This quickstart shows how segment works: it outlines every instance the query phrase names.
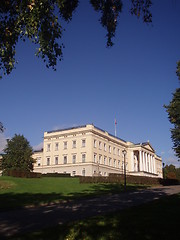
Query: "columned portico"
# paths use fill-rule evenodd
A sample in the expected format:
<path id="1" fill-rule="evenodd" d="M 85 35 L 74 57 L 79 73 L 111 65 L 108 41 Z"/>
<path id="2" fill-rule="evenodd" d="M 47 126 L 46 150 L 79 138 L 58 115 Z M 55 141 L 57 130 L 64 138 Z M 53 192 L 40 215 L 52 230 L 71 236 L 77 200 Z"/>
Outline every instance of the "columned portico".
<path id="1" fill-rule="evenodd" d="M 146 149 L 139 149 L 141 148 L 138 149 L 131 152 L 132 166 L 132 171 L 137 172 L 144 172 L 144 174 L 148 174 L 148 176 L 152 175 L 157 174 L 156 169 L 155 155 L 154 152 L 150 152 L 150 150 Z"/>

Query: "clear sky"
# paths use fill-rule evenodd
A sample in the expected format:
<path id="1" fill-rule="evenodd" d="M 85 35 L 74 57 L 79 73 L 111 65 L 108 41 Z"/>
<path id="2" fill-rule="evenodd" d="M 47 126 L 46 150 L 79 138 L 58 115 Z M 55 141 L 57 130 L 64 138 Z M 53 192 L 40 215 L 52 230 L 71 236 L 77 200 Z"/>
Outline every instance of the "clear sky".
<path id="1" fill-rule="evenodd" d="M 64 26 L 66 30 L 62 40 L 65 45 L 64 54 L 64 60 L 58 64 L 56 72 L 46 68 L 42 60 L 34 56 L 36 46 L 29 43 L 19 43 L 16 50 L 18 63 L 12 74 L 0 80 L 0 121 L 4 124 L 6 131 L 0 135 L 0 151 L 4 146 L 5 139 L 13 137 L 15 133 L 24 135 L 30 142 L 31 146 L 38 148 L 42 144 L 44 131 L 54 130 L 60 128 L 68 127 L 90 123 L 107 131 L 114 135 L 114 119 L 117 119 L 117 136 L 125 140 L 137 143 L 149 140 L 158 155 L 160 155 L 165 163 L 180 166 L 172 150 L 172 144 L 170 132 L 171 125 L 163 105 L 168 104 L 172 97 L 172 94 L 179 85 L 176 73 L 176 63 L 180 58 L 180 0 L 155 0 L 152 9 L 153 23 L 148 25 L 130 15 L 128 3 L 124 1 L 123 11 L 120 17 L 117 32 L 114 41 L 115 45 L 110 49 L 106 49 L 106 32 L 98 22 L 99 16 L 93 9 L 87 0 L 81 0 L 71 22 Z"/>

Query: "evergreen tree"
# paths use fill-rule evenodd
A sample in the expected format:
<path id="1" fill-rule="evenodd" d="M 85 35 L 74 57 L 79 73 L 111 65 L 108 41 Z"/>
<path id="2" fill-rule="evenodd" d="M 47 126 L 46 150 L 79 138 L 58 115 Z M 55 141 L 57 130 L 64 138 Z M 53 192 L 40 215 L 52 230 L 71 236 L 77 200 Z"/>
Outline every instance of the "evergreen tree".
<path id="1" fill-rule="evenodd" d="M 175 92 L 173 93 L 173 97 L 169 105 L 165 107 L 168 114 L 169 121 L 174 125 L 174 128 L 171 129 L 171 136 L 173 143 L 173 148 L 176 154 L 180 161 L 180 88 L 177 88 Z M 180 81 L 180 60 L 177 64 L 177 70 L 176 72 L 179 79 Z"/>
<path id="2" fill-rule="evenodd" d="M 0 168 L 4 171 L 13 169 L 27 171 L 32 171 L 33 169 L 33 163 L 34 161 L 32 157 L 33 150 L 26 138 L 22 135 L 16 135 L 15 133 L 15 135 L 12 139 L 7 142 L 7 146 L 4 150 L 4 155 L 3 155 Z"/>

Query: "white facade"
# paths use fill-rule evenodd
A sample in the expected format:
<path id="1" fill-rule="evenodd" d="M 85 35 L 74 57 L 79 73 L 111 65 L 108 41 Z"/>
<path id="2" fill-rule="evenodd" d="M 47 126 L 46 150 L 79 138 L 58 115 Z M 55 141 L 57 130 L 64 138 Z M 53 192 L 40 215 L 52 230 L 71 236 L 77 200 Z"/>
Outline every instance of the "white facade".
<path id="1" fill-rule="evenodd" d="M 47 132 L 44 133 L 44 145 L 43 150 L 34 152 L 33 156 L 36 161 L 34 165 L 34 171 L 44 173 L 69 173 L 73 176 L 78 175 L 90 176 L 97 175 L 107 176 L 111 173 L 123 173 L 124 167 L 124 159 L 125 157 L 126 169 L 127 174 L 142 176 L 157 177 L 162 177 L 162 159 L 156 155 L 154 150 L 149 142 L 135 144 L 131 142 L 127 142 L 110 134 L 107 132 L 92 125 L 85 125 L 83 126 Z M 123 155 L 123 150 L 126 150 L 126 155 Z"/>

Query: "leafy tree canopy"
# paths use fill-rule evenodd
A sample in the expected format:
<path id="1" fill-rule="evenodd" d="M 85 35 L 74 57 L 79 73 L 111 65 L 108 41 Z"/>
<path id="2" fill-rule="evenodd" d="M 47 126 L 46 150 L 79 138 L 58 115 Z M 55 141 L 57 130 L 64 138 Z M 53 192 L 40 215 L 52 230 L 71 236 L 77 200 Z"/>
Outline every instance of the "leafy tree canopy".
<path id="1" fill-rule="evenodd" d="M 167 179 L 176 179 L 180 180 L 180 168 L 177 168 L 172 164 L 168 165 L 167 164 L 164 168 L 163 173 L 164 171 L 164 178 Z"/>
<path id="2" fill-rule="evenodd" d="M 42 58 L 47 67 L 51 67 L 55 70 L 57 64 L 57 60 L 62 60 L 63 54 L 62 50 L 64 45 L 58 41 L 62 38 L 64 28 L 62 25 L 62 21 L 68 22 L 72 19 L 72 15 L 74 11 L 78 6 L 80 0 L 4 0 L 0 2 L 0 69 L 1 71 L 0 76 L 10 74 L 15 66 L 16 45 L 19 40 L 25 41 L 27 39 L 31 40 L 37 47 L 36 55 Z M 101 15 L 100 20 L 101 25 L 107 30 L 107 46 L 110 47 L 113 45 L 112 39 L 115 35 L 119 15 L 122 10 L 122 4 L 123 0 L 89 0 L 95 11 L 100 12 Z M 152 22 L 152 16 L 150 10 L 149 10 L 152 4 L 151 0 L 130 0 L 131 5 L 130 13 L 138 17 L 142 16 L 144 22 Z"/>
<path id="3" fill-rule="evenodd" d="M 0 167 L 3 171 L 14 169 L 22 170 L 27 171 L 32 171 L 33 169 L 33 163 L 34 161 L 32 157 L 33 150 L 26 138 L 22 135 L 15 135 L 12 139 L 7 142 L 7 146 L 4 150 L 4 155 L 3 155 Z"/>
<path id="4" fill-rule="evenodd" d="M 177 88 L 173 95 L 172 99 L 169 105 L 165 106 L 166 110 L 168 114 L 169 121 L 174 125 L 174 128 L 171 129 L 171 136 L 173 143 L 173 148 L 176 154 L 180 161 L 180 88 Z M 176 72 L 179 80 L 180 82 L 180 60 L 177 64 L 177 70 Z"/>

